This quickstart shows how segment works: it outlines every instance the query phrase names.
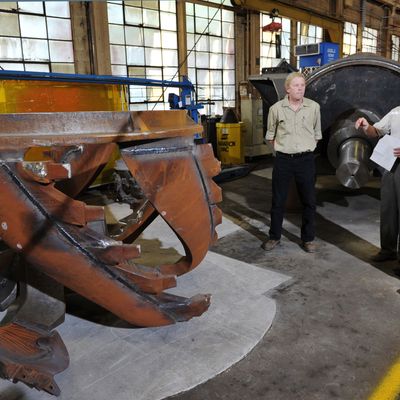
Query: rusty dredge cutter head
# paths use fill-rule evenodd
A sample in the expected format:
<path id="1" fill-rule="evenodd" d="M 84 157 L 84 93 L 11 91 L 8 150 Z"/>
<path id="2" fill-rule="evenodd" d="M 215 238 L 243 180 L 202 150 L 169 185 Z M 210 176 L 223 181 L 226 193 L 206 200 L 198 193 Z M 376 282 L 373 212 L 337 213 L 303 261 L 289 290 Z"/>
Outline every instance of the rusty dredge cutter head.
<path id="1" fill-rule="evenodd" d="M 20 382 L 55 395 L 61 394 L 53 376 L 67 368 L 69 361 L 67 350 L 54 328 L 64 321 L 65 306 L 63 296 L 65 287 L 110 311 L 123 320 L 136 326 L 161 326 L 183 321 L 202 314 L 210 306 L 210 295 L 196 295 L 190 298 L 176 296 L 163 291 L 176 285 L 176 277 L 193 269 L 202 261 L 209 247 L 216 239 L 215 226 L 221 222 L 221 213 L 215 204 L 221 201 L 221 192 L 212 179 L 220 170 L 219 162 L 214 158 L 211 147 L 205 144 L 195 145 L 192 137 L 202 129 L 188 118 L 184 111 L 155 111 L 151 112 L 97 112 L 0 114 L 0 184 L 2 188 L 0 207 L 1 264 L 0 269 L 0 374 L 2 378 Z M 123 227 L 111 236 L 106 227 L 103 207 L 88 205 L 77 197 L 88 187 L 116 150 L 120 151 L 129 179 L 141 195 L 131 196 L 134 218 L 128 218 Z M 149 267 L 135 262 L 141 250 L 133 242 L 159 214 L 165 220 L 183 244 L 185 255 L 175 263 Z"/>

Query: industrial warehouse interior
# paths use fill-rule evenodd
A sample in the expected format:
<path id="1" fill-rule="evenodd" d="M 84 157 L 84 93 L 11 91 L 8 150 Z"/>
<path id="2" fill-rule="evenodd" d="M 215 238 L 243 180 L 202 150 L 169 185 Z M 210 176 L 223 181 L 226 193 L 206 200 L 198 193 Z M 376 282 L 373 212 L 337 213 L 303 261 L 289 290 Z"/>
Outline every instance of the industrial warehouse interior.
<path id="1" fill-rule="evenodd" d="M 0 278 L 0 400 L 218 400 L 400 400 L 400 268 L 399 253 L 400 205 L 396 171 L 400 154 L 400 25 L 400 0 L 136 0 L 132 1 L 38 1 L 0 2 Z M 278 210 L 282 210 L 281 233 L 277 233 Z M 384 242 L 392 238 L 390 251 Z"/>

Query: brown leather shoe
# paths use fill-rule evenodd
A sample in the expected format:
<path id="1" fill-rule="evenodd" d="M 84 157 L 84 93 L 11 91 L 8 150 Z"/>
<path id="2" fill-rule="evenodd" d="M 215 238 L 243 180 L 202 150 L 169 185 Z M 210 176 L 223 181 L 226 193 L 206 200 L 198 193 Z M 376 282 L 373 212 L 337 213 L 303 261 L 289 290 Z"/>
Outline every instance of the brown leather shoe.
<path id="1" fill-rule="evenodd" d="M 261 246 L 265 251 L 269 251 L 273 250 L 276 246 L 280 244 L 280 240 L 274 240 L 270 239 L 262 244 Z"/>
<path id="2" fill-rule="evenodd" d="M 316 246 L 314 242 L 303 242 L 302 245 L 303 248 L 306 252 L 311 253 L 315 253 L 316 251 Z"/>

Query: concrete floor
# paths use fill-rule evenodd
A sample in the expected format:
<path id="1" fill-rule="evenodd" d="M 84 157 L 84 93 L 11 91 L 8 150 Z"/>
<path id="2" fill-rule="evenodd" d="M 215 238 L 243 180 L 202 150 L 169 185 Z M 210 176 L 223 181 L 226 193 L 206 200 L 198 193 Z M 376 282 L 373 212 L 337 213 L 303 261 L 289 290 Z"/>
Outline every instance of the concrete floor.
<path id="1" fill-rule="evenodd" d="M 271 329 L 247 357 L 220 375 L 195 389 L 173 397 L 174 400 L 258 399 L 269 400 L 322 400 L 337 399 L 344 400 L 367 399 L 399 354 L 400 344 L 399 322 L 400 318 L 399 265 L 397 261 L 375 264 L 367 258 L 379 250 L 379 179 L 373 178 L 366 188 L 353 192 L 339 185 L 334 176 L 319 176 L 317 182 L 317 237 L 318 251 L 315 255 L 303 252 L 299 246 L 300 215 L 287 214 L 284 224 L 284 236 L 280 247 L 269 253 L 260 249 L 261 242 L 265 240 L 269 222 L 271 164 L 259 165 L 247 178 L 223 184 L 224 199 L 222 208 L 226 215 L 245 229 L 222 238 L 212 250 L 219 253 L 291 276 L 292 280 L 276 289 L 272 297 L 276 300 L 278 309 Z"/>
<path id="2" fill-rule="evenodd" d="M 299 246 L 300 215 L 286 214 L 282 245 L 269 254 L 259 248 L 268 231 L 271 196 L 271 162 L 267 160 L 258 164 L 251 174 L 244 178 L 223 184 L 224 201 L 221 205 L 226 219 L 219 242 L 212 248 L 205 264 L 180 279 L 176 292 L 186 295 L 209 290 L 213 294 L 214 304 L 203 317 L 171 327 L 146 330 L 129 329 L 118 322 L 101 316 L 101 324 L 95 312 L 85 311 L 81 299 L 71 300 L 66 323 L 59 328 L 71 355 L 71 367 L 55 377 L 63 392 L 61 400 L 100 400 L 112 398 L 119 400 L 154 400 L 164 398 L 179 400 L 251 399 L 276 400 L 362 400 L 366 399 L 399 353 L 400 333 L 397 328 L 400 315 L 399 262 L 388 262 L 381 265 L 369 263 L 368 257 L 379 249 L 379 179 L 374 179 L 360 191 L 351 191 L 341 187 L 332 175 L 319 176 L 317 182 L 317 254 L 306 254 Z M 51 396 L 0 380 L 0 400 L 49 400 Z M 162 246 L 168 253 L 176 244 L 167 240 Z M 144 239 L 155 241 L 159 232 Z"/>

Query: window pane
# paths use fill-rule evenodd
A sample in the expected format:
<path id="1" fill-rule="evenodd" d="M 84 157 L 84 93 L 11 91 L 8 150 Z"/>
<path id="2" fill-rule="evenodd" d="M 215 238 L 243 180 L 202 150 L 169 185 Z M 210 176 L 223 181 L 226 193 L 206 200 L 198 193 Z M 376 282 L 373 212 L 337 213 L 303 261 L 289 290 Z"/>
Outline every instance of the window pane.
<path id="1" fill-rule="evenodd" d="M 146 64 L 157 65 L 162 65 L 162 56 L 161 49 L 159 49 L 145 48 L 145 56 Z"/>
<path id="2" fill-rule="evenodd" d="M 111 4 L 107 4 L 108 16 L 108 22 L 111 23 L 119 24 L 123 24 L 123 17 L 122 6 Z"/>
<path id="3" fill-rule="evenodd" d="M 143 78 L 147 77 L 146 76 L 145 72 L 145 68 L 143 67 L 130 67 L 128 68 L 129 76 Z"/>
<path id="4" fill-rule="evenodd" d="M 162 88 L 158 87 L 147 87 L 147 97 L 148 101 L 155 101 L 162 100 L 163 102 L 163 92 Z"/>
<path id="5" fill-rule="evenodd" d="M 210 68 L 217 69 L 222 69 L 223 67 L 223 61 L 222 54 L 218 53 L 211 53 L 210 56 Z"/>
<path id="6" fill-rule="evenodd" d="M 133 27 L 125 26 L 126 40 L 126 45 L 142 46 L 144 45 L 143 34 L 143 28 L 137 27 Z"/>
<path id="7" fill-rule="evenodd" d="M 123 76 L 127 76 L 126 66 L 122 65 L 113 65 L 111 66 L 112 70 L 112 75 Z"/>
<path id="8" fill-rule="evenodd" d="M 194 47 L 194 35 L 189 33 L 187 33 L 187 49 L 190 50 Z"/>
<path id="9" fill-rule="evenodd" d="M 208 33 L 208 20 L 203 18 L 196 18 L 195 22 L 196 26 L 196 30 L 195 28 L 196 33 L 200 33 L 200 34 L 204 33 Z"/>
<path id="10" fill-rule="evenodd" d="M 158 0 L 146 0 L 142 2 L 142 6 L 145 8 L 151 9 L 158 10 L 159 3 Z"/>
<path id="11" fill-rule="evenodd" d="M 211 97 L 215 100 L 219 100 L 223 99 L 223 93 L 222 86 L 218 86 L 214 85 L 211 88 Z"/>
<path id="12" fill-rule="evenodd" d="M 123 46 L 111 45 L 110 47 L 111 63 L 114 64 L 126 64 L 125 47 Z"/>
<path id="13" fill-rule="evenodd" d="M 211 52 L 215 52 L 220 53 L 222 49 L 222 39 L 218 37 L 210 37 L 210 50 Z"/>
<path id="14" fill-rule="evenodd" d="M 222 20 L 225 21 L 230 22 L 234 22 L 234 13 L 232 11 L 224 10 L 223 8 L 222 13 Z"/>
<path id="15" fill-rule="evenodd" d="M 208 7 L 203 5 L 195 4 L 195 14 L 197 17 L 204 18 L 208 18 Z"/>
<path id="16" fill-rule="evenodd" d="M 176 11 L 176 7 L 175 0 L 162 0 L 164 1 L 160 1 L 160 10 L 175 13 Z"/>
<path id="17" fill-rule="evenodd" d="M 230 23 L 223 22 L 222 25 L 222 36 L 225 37 L 230 38 L 234 38 L 234 24 Z"/>
<path id="18" fill-rule="evenodd" d="M 142 15 L 142 11 L 140 8 L 126 7 L 125 8 L 125 21 L 127 24 L 138 25 L 143 23 Z"/>
<path id="19" fill-rule="evenodd" d="M 51 39 L 72 40 L 72 38 L 70 20 L 66 19 L 54 18 L 47 18 L 48 34 L 48 38 Z"/>
<path id="20" fill-rule="evenodd" d="M 34 61 L 38 61 L 49 60 L 48 45 L 47 41 L 45 40 L 26 39 L 22 39 L 23 56 L 25 60 Z"/>
<path id="21" fill-rule="evenodd" d="M 10 38 L 0 37 L 0 59 L 7 60 L 22 60 L 22 55 L 21 42 L 19 38 Z"/>
<path id="22" fill-rule="evenodd" d="M 235 51 L 234 43 L 234 39 L 224 39 L 226 38 L 222 39 L 223 47 L 223 48 L 222 52 L 230 54 L 233 54 Z"/>
<path id="23" fill-rule="evenodd" d="M 197 66 L 201 68 L 209 68 L 209 53 L 202 52 L 198 52 L 197 55 L 196 59 L 197 63 Z"/>
<path id="24" fill-rule="evenodd" d="M 146 78 L 154 79 L 158 80 L 162 80 L 162 69 L 160 68 L 146 68 Z"/>
<path id="25" fill-rule="evenodd" d="M 291 28 L 290 19 L 286 18 L 282 18 L 281 22 L 282 24 L 282 30 L 285 32 L 290 32 Z"/>
<path id="26" fill-rule="evenodd" d="M 194 15 L 194 5 L 191 3 L 186 3 L 186 15 Z"/>
<path id="27" fill-rule="evenodd" d="M 63 63 L 51 63 L 51 66 L 52 72 L 63 73 L 75 73 L 75 71 L 74 64 L 72 63 L 67 63 L 69 64 Z"/>
<path id="28" fill-rule="evenodd" d="M 160 17 L 161 19 L 161 29 L 173 31 L 176 31 L 176 16 L 175 14 L 167 13 L 161 13 Z"/>
<path id="29" fill-rule="evenodd" d="M 50 56 L 50 60 L 54 62 L 72 62 L 74 61 L 73 54 L 73 49 L 72 42 L 56 41 L 49 41 Z"/>
<path id="30" fill-rule="evenodd" d="M 225 85 L 228 84 L 234 84 L 235 82 L 235 72 L 232 70 L 224 70 L 223 75 L 223 81 Z"/>
<path id="31" fill-rule="evenodd" d="M 187 16 L 189 17 L 186 18 L 186 24 L 187 32 L 194 33 L 194 19 L 195 18 Z"/>
<path id="32" fill-rule="evenodd" d="M 196 66 L 196 52 L 192 51 L 192 52 L 188 54 L 188 59 L 187 57 L 188 65 L 188 66 L 192 67 Z"/>
<path id="33" fill-rule="evenodd" d="M 235 60 L 233 55 L 223 55 L 223 62 L 224 68 L 229 69 L 235 69 Z"/>
<path id="34" fill-rule="evenodd" d="M 213 85 L 221 85 L 222 83 L 222 71 L 210 71 L 210 83 Z"/>
<path id="35" fill-rule="evenodd" d="M 15 10 L 19 7 L 17 7 L 17 2 L 0 2 L 0 9 L 3 10 Z"/>
<path id="36" fill-rule="evenodd" d="M 134 47 L 128 46 L 126 47 L 127 53 L 127 64 L 130 65 L 144 65 L 145 63 L 144 52 L 144 48 L 142 47 Z"/>
<path id="37" fill-rule="evenodd" d="M 3 36 L 20 36 L 18 20 L 18 15 L 6 13 L 0 13 L 0 35 Z"/>
<path id="38" fill-rule="evenodd" d="M 152 27 L 159 27 L 159 13 L 158 11 L 143 9 L 143 21 L 144 25 Z"/>
<path id="39" fill-rule="evenodd" d="M 19 15 L 20 19 L 21 35 L 23 37 L 46 38 L 47 35 L 45 17 L 26 15 Z"/>
<path id="40" fill-rule="evenodd" d="M 160 31 L 155 29 L 144 29 L 144 42 L 145 46 L 154 47 L 161 47 L 161 38 Z"/>
<path id="41" fill-rule="evenodd" d="M 125 42 L 124 27 L 120 25 L 115 25 L 109 24 L 109 33 L 110 43 L 113 44 L 125 44 Z"/>
<path id="42" fill-rule="evenodd" d="M 48 64 L 27 64 L 29 63 L 25 64 L 25 69 L 26 71 L 43 72 L 50 72 L 50 69 Z"/>
<path id="43" fill-rule="evenodd" d="M 211 21 L 209 27 L 209 32 L 211 35 L 220 36 L 221 34 L 221 25 L 220 21 Z"/>
<path id="44" fill-rule="evenodd" d="M 69 2 L 67 1 L 45 1 L 46 15 L 51 16 L 69 18 L 70 16 Z"/>
<path id="45" fill-rule="evenodd" d="M 172 68 L 164 67 L 163 69 L 164 79 L 171 80 L 178 80 L 178 72 L 177 68 Z"/>
<path id="46" fill-rule="evenodd" d="M 223 113 L 223 103 L 221 102 L 215 102 L 214 110 L 214 114 L 218 115 L 222 115 Z"/>
<path id="47" fill-rule="evenodd" d="M 175 50 L 163 50 L 162 52 L 163 56 L 163 60 L 162 60 L 164 65 L 172 66 L 175 65 L 177 66 L 178 64 L 178 52 Z"/>
<path id="48" fill-rule="evenodd" d="M 208 36 L 204 36 L 196 35 L 196 51 L 204 51 L 208 52 L 209 50 L 209 41 Z"/>
<path id="49" fill-rule="evenodd" d="M 163 31 L 161 32 L 162 42 L 162 47 L 164 48 L 177 49 L 178 45 L 177 44 L 177 35 L 175 32 Z"/>
<path id="50" fill-rule="evenodd" d="M 224 98 L 228 100 L 234 100 L 235 98 L 235 87 L 234 85 L 230 85 L 226 86 L 224 84 Z"/>
<path id="51" fill-rule="evenodd" d="M 201 85 L 208 84 L 209 84 L 210 76 L 210 71 L 208 70 L 197 69 L 197 83 Z"/>
<path id="52" fill-rule="evenodd" d="M 126 5 L 128 6 L 141 7 L 142 5 L 142 0 L 133 0 L 129 1 L 124 1 L 123 3 Z M 122 2 L 117 2 L 118 3 L 122 3 Z M 143 0 L 145 1 L 147 0 Z"/>
<path id="53" fill-rule="evenodd" d="M 131 85 L 129 91 L 131 99 L 134 102 L 142 102 L 146 101 L 146 89 L 145 87 L 135 86 Z"/>
<path id="54" fill-rule="evenodd" d="M 147 104 L 132 104 L 132 102 L 129 106 L 129 109 L 132 111 L 144 111 L 148 109 L 148 108 Z"/>
<path id="55" fill-rule="evenodd" d="M 26 12 L 39 14 L 43 14 L 43 3 L 38 1 L 22 1 L 18 2 L 19 11 L 22 12 Z"/>
<path id="56" fill-rule="evenodd" d="M 0 68 L 1 66 L 4 70 L 8 70 L 23 71 L 24 69 L 24 65 L 21 63 L 0 63 Z"/>
<path id="57" fill-rule="evenodd" d="M 287 60 L 291 59 L 290 58 L 290 48 L 285 46 L 284 46 L 282 47 L 281 48 L 281 57 L 286 59 Z"/>
<path id="58" fill-rule="evenodd" d="M 188 77 L 191 82 L 195 84 L 196 82 L 196 72 L 195 68 L 189 68 L 188 71 Z"/>
<path id="59" fill-rule="evenodd" d="M 220 9 L 216 8 L 211 8 L 213 9 L 209 9 L 209 18 L 213 20 L 220 21 L 221 21 L 222 14 Z"/>

